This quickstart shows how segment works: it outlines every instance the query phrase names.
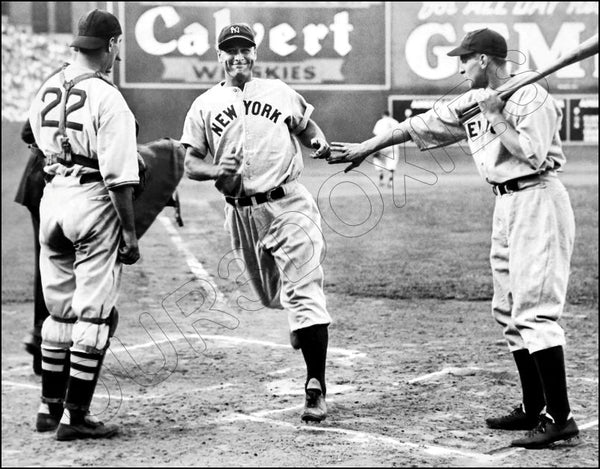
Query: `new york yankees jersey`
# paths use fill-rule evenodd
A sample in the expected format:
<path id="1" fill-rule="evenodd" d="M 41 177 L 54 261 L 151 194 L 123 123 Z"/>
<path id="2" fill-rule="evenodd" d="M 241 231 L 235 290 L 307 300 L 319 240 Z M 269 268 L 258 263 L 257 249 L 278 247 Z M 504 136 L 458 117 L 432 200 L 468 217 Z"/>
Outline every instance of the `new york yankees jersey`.
<path id="1" fill-rule="evenodd" d="M 282 81 L 278 80 L 254 78 L 245 84 L 244 89 L 219 83 L 195 99 L 186 116 L 181 142 L 197 149 L 202 155 L 211 154 L 216 165 L 224 155 L 233 153 L 240 156 L 242 162 L 239 172 L 241 179 L 240 195 L 250 195 L 268 191 L 282 184 L 297 179 L 303 168 L 302 156 L 300 144 L 294 136 L 302 132 L 306 127 L 314 108 L 299 94 Z"/>
<path id="2" fill-rule="evenodd" d="M 520 88 L 507 102 L 503 111 L 504 118 L 519 132 L 520 143 L 527 157 L 526 161 L 517 158 L 504 147 L 497 133 L 481 113 L 463 124 L 459 124 L 455 109 L 462 106 L 475 103 L 475 91 L 469 91 L 457 99 L 450 105 L 441 103 L 425 113 L 411 118 L 409 128 L 410 137 L 421 150 L 429 149 L 458 142 L 466 138 L 479 173 L 490 183 L 502 183 L 515 178 L 542 173 L 550 169 L 557 170 L 564 166 L 566 159 L 562 150 L 559 134 L 562 112 L 556 101 L 538 83 Z"/>
<path id="3" fill-rule="evenodd" d="M 107 187 L 139 183 L 135 123 L 135 119 L 123 97 L 117 89 L 101 79 L 91 78 L 78 82 L 72 90 L 66 105 L 66 132 L 73 153 L 85 156 L 98 161 L 100 172 Z M 29 110 L 29 118 L 34 135 L 39 148 L 48 157 L 61 152 L 60 135 L 58 131 L 59 123 L 66 93 L 61 80 L 62 73 L 57 73 L 45 82 L 37 94 Z M 68 167 L 58 163 L 46 165 L 45 170 L 48 174 L 77 175 L 96 170 L 78 164 Z M 64 80 L 72 80 L 81 75 L 93 72 L 93 70 L 73 64 L 64 68 Z"/>

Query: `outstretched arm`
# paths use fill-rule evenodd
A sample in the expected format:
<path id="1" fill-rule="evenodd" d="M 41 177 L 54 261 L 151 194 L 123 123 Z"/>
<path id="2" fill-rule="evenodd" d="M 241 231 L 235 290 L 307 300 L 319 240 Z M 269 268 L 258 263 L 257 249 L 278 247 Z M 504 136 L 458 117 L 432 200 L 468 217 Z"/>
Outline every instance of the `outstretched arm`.
<path id="1" fill-rule="evenodd" d="M 331 147 L 333 154 L 328 159 L 329 164 L 351 163 L 343 172 L 348 172 L 357 167 L 371 154 L 384 148 L 406 142 L 411 139 L 408 129 L 409 121 L 407 120 L 388 132 L 359 143 L 332 142 Z"/>
<path id="2" fill-rule="evenodd" d="M 309 155 L 313 158 L 328 158 L 330 155 L 330 147 L 323 132 L 317 124 L 311 119 L 309 119 L 306 128 L 299 134 L 297 136 L 301 143 L 308 148 L 313 148 L 315 151 Z"/>

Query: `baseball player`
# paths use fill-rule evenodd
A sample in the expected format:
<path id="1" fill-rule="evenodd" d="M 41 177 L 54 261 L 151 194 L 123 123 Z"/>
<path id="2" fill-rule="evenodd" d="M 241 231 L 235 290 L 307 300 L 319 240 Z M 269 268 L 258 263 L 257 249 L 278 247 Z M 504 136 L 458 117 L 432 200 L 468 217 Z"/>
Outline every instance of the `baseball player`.
<path id="1" fill-rule="evenodd" d="M 392 147 L 385 147 L 374 154 L 373 161 L 376 170 L 379 176 L 379 183 L 382 187 L 384 183 L 385 172 L 388 172 L 388 187 L 392 187 L 393 183 L 394 173 L 398 163 L 398 158 L 397 151 Z M 373 129 L 373 134 L 377 136 L 388 133 L 400 123 L 397 120 L 391 117 L 389 111 L 385 110 L 382 114 L 382 116 L 376 123 Z"/>
<path id="2" fill-rule="evenodd" d="M 225 197 L 226 227 L 230 234 L 233 248 L 239 252 L 251 277 L 249 281 L 264 306 L 287 309 L 293 347 L 301 349 L 306 363 L 305 406 L 301 417 L 303 421 L 321 422 L 327 415 L 326 400 L 325 367 L 330 316 L 326 308 L 321 262 L 324 246 L 319 213 L 315 201 L 307 190 L 298 180 L 303 167 L 302 154 L 298 141 L 315 149 L 313 157 L 321 158 L 329 155 L 329 146 L 322 131 L 310 118 L 313 108 L 304 98 L 280 80 L 253 78 L 252 71 L 257 55 L 254 32 L 247 24 L 232 24 L 221 31 L 218 37 L 217 54 L 225 73 L 225 80 L 196 98 L 186 116 L 181 141 L 187 148 L 185 163 L 187 177 L 196 180 L 214 180 L 217 188 Z M 209 153 L 214 162 L 204 161 Z"/>
<path id="3" fill-rule="evenodd" d="M 88 413 L 111 332 L 116 327 L 114 313 L 120 284 L 122 264 L 133 264 L 139 259 L 139 252 L 134 225 L 132 193 L 139 180 L 136 141 L 135 119 L 121 94 L 107 78 L 119 53 L 122 31 L 117 17 L 105 11 L 93 10 L 79 20 L 78 33 L 71 45 L 75 51 L 73 63 L 63 67 L 42 85 L 29 109 L 29 118 L 35 139 L 46 158 L 46 184 L 40 207 L 40 268 L 43 293 L 50 315 L 42 326 L 42 401 L 37 415 L 36 428 L 40 432 L 56 430 L 57 440 L 110 437 L 117 433 L 118 426 L 100 422 Z"/>
<path id="4" fill-rule="evenodd" d="M 509 76 L 506 60 L 507 46 L 504 37 L 485 27 L 467 34 L 460 45 L 447 54 L 460 57 L 460 73 L 471 82 L 472 89 L 455 101 L 456 108 L 477 102 L 482 112 L 461 125 L 458 120 L 454 106 L 437 108 L 403 122 L 393 131 L 358 144 L 332 143 L 332 149 L 338 153 L 329 162 L 351 162 L 350 168 L 359 165 L 371 152 L 412 139 L 421 150 L 451 144 L 467 138 L 478 172 L 490 184 L 496 197 L 490 257 L 494 288 L 492 307 L 493 316 L 503 329 L 504 336 L 515 360 L 522 387 L 523 401 L 510 414 L 485 420 L 489 427 L 508 430 L 531 430 L 525 437 L 512 441 L 511 445 L 527 448 L 545 448 L 555 442 L 578 436 L 578 428 L 572 416 L 567 393 L 564 353 L 565 335 L 559 323 L 565 301 L 575 229 L 573 212 L 567 192 L 557 175 L 566 162 L 559 137 L 561 111 L 555 100 L 538 84 L 519 89 L 505 105 L 494 92 Z"/>

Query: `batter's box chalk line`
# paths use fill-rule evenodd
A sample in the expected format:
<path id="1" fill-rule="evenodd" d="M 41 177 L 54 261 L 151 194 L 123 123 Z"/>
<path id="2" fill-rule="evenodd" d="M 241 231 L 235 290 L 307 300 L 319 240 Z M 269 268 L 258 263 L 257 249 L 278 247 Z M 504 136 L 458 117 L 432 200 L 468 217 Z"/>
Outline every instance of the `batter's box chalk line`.
<path id="1" fill-rule="evenodd" d="M 237 413 L 212 421 L 216 423 L 253 422 L 286 428 L 293 431 L 302 431 L 339 434 L 350 442 L 358 444 L 382 444 L 393 447 L 397 451 L 408 451 L 421 453 L 425 455 L 457 459 L 474 467 L 478 465 L 491 465 L 518 452 L 524 448 L 501 448 L 496 454 L 481 453 L 454 448 L 410 442 L 371 432 L 364 432 L 336 427 L 320 425 L 295 424 L 288 422 L 265 417 L 264 411 L 262 414 L 256 413 L 250 415 Z M 302 408 L 302 405 L 287 409 L 289 410 Z M 585 425 L 580 429 L 589 428 L 589 424 Z M 590 423 L 597 426 L 597 421 Z"/>
<path id="2" fill-rule="evenodd" d="M 256 339 L 236 337 L 232 336 L 200 334 L 180 334 L 159 340 L 153 340 L 145 343 L 122 347 L 116 344 L 110 348 L 113 353 L 121 353 L 132 350 L 150 347 L 154 347 L 165 342 L 175 342 L 183 340 L 199 341 L 203 340 L 213 341 L 217 343 L 240 345 L 252 345 L 270 348 L 291 349 L 290 343 L 282 344 Z M 328 355 L 340 356 L 338 357 L 331 357 L 341 360 L 345 359 L 352 360 L 367 357 L 366 353 L 354 350 L 332 347 L 328 349 Z"/>

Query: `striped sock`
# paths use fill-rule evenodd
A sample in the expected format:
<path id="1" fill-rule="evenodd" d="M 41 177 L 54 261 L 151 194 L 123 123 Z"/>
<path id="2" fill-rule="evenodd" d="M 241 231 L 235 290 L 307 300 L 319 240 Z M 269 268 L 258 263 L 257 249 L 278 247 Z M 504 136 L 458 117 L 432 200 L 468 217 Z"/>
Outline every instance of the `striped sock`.
<path id="1" fill-rule="evenodd" d="M 77 351 L 71 351 L 71 360 L 70 375 L 66 395 L 65 408 L 70 410 L 70 420 L 76 423 L 82 421 L 88 410 L 93 396 L 103 360 L 104 354 L 93 354 Z"/>
<path id="2" fill-rule="evenodd" d="M 62 349 L 52 349 L 42 346 L 41 350 L 42 354 L 42 402 L 49 405 L 49 412 L 55 414 L 60 412 L 65 395 L 69 370 L 69 351 Z"/>

